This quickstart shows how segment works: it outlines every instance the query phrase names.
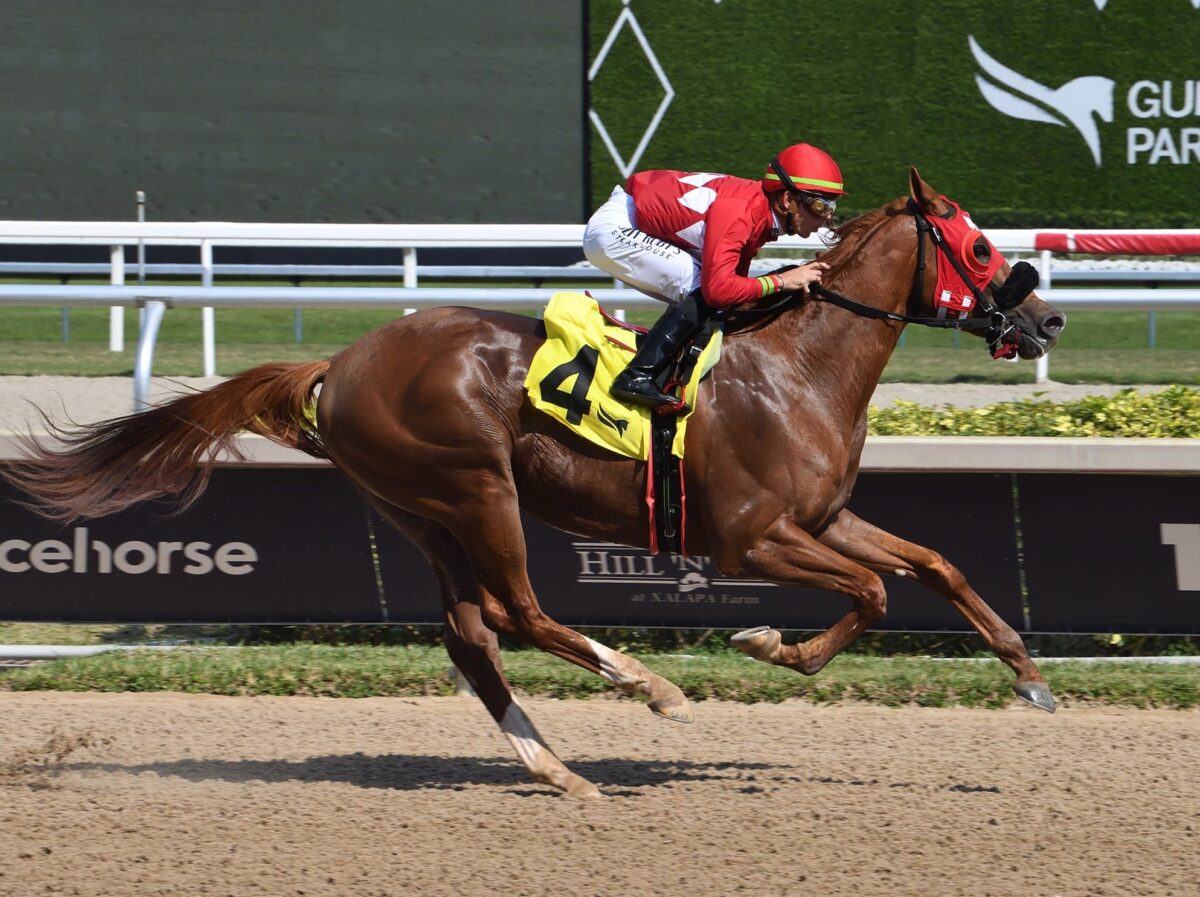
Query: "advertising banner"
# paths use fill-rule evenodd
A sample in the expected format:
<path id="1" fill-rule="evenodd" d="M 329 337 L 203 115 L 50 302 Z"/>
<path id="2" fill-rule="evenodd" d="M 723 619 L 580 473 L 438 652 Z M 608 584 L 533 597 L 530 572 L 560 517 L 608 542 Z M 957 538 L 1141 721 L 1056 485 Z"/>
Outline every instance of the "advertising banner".
<path id="1" fill-rule="evenodd" d="M 442 623 L 443 615 L 436 577 L 419 549 L 375 514 L 337 472 L 327 468 L 283 469 L 218 469 L 209 489 L 192 509 L 172 517 L 170 505 L 154 502 L 105 518 L 59 527 L 20 507 L 12 490 L 0 486 L 0 620 L 89 622 Z M 957 473 L 868 473 L 862 474 L 849 507 L 866 522 L 944 555 L 1000 617 L 1020 631 L 1200 633 L 1200 477 Z M 705 556 L 670 556 L 572 536 L 525 517 L 531 583 L 546 612 L 572 626 L 824 629 L 851 608 L 849 599 L 839 594 L 722 576 Z M 888 613 L 877 629 L 962 631 L 971 628 L 945 598 L 909 580 L 887 576 Z"/>
<path id="2" fill-rule="evenodd" d="M 1170 633 L 1200 632 L 1200 476 L 1147 476 L 1018 474 L 1021 524 L 1025 547 L 1024 569 L 1030 598 L 1033 627 L 1039 631 Z"/>
<path id="3" fill-rule="evenodd" d="M 740 627 L 767 625 L 785 629 L 826 629 L 852 607 L 848 597 L 817 589 L 801 589 L 721 576 L 708 557 L 651 556 L 647 551 L 572 537 L 527 519 L 533 583 L 545 610 L 557 619 L 595 626 Z M 850 505 L 864 519 L 906 539 L 938 548 L 955 561 L 993 609 L 1017 629 L 1023 625 L 1011 507 L 1011 488 L 1008 476 L 990 475 L 863 474 Z M 888 614 L 876 629 L 963 629 L 969 626 L 944 598 L 910 581 L 887 576 Z"/>
<path id="4" fill-rule="evenodd" d="M 15 505 L 12 488 L 0 484 L 0 619 L 87 622 L 377 622 L 381 619 L 364 504 L 344 478 L 332 470 L 220 469 L 199 501 L 184 513 L 171 517 L 171 506 L 157 501 L 106 517 L 61 527 Z"/>

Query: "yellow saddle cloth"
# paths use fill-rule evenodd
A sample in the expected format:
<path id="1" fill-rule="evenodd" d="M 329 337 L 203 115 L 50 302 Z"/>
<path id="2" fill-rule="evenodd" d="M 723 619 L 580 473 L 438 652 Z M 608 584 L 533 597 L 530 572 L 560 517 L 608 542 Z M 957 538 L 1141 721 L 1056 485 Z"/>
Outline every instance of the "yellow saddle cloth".
<path id="1" fill-rule="evenodd" d="M 623 456 L 646 461 L 650 450 L 650 409 L 628 405 L 609 395 L 609 386 L 635 353 L 635 334 L 608 321 L 593 298 L 579 293 L 559 292 L 552 297 L 543 315 L 547 338 L 534 357 L 524 385 L 533 405 L 590 441 Z M 722 333 L 717 329 L 694 367 L 684 394 L 692 409 L 679 417 L 671 452 L 678 458 L 683 458 L 687 421 L 697 405 L 699 381 L 719 360 Z"/>

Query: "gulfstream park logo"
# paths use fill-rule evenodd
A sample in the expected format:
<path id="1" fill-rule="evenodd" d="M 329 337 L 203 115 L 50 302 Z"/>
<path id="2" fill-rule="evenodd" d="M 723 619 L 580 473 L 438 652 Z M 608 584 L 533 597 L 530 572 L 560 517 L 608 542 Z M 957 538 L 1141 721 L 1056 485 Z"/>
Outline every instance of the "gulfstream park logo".
<path id="1" fill-rule="evenodd" d="M 215 572 L 235 576 L 251 573 L 258 560 L 258 551 L 246 542 L 230 542 L 217 546 L 205 541 L 182 542 L 174 541 L 149 542 L 132 540 L 113 545 L 90 537 L 87 528 L 78 527 L 73 530 L 70 542 L 54 539 L 32 542 L 22 539 L 0 540 L 0 573 L 78 573 L 169 574 L 179 572 L 192 575 L 203 575 Z"/>
<path id="2" fill-rule="evenodd" d="M 1082 135 L 1098 167 L 1101 163 L 1100 138 L 1095 116 L 1106 122 L 1113 121 L 1113 96 L 1115 81 L 1095 75 L 1077 78 L 1055 90 L 1023 76 L 1001 64 L 982 49 L 973 36 L 969 36 L 969 46 L 979 66 L 994 81 L 989 81 L 981 75 L 976 75 L 976 82 L 984 98 L 997 110 L 1011 117 L 1063 126 L 1070 124 Z"/>
<path id="3" fill-rule="evenodd" d="M 1102 163 L 1100 122 L 1110 125 L 1114 119 L 1114 100 L 1117 84 L 1110 78 L 1090 75 L 1076 78 L 1056 88 L 1042 84 L 1007 67 L 986 52 L 973 37 L 968 36 L 969 47 L 981 71 L 975 79 L 982 96 L 992 107 L 1010 117 L 1074 128 L 1083 139 L 1098 168 Z M 1131 114 L 1138 119 L 1151 120 L 1200 118 L 1200 81 L 1186 80 L 1181 82 L 1140 80 L 1133 83 L 1125 93 L 1125 100 Z M 1188 164 L 1192 161 L 1200 162 L 1200 127 L 1136 127 L 1126 128 L 1126 164 Z"/>

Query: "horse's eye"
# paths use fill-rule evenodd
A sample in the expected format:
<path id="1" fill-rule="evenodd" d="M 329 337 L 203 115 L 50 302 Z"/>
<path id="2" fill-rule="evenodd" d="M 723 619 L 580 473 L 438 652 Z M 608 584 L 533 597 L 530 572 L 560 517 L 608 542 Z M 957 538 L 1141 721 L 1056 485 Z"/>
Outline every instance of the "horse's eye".
<path id="1" fill-rule="evenodd" d="M 990 261 L 991 255 L 991 248 L 985 237 L 981 236 L 975 240 L 972 248 L 973 254 L 976 260 L 981 264 L 985 265 Z"/>

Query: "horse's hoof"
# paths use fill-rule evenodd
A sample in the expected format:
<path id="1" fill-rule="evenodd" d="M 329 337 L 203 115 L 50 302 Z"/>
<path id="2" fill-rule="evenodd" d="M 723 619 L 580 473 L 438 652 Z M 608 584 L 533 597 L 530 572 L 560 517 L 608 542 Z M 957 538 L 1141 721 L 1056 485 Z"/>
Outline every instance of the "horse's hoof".
<path id="1" fill-rule="evenodd" d="M 656 714 L 666 719 L 684 723 L 693 723 L 695 718 L 691 704 L 681 695 L 682 700 L 673 698 L 669 699 L 665 698 L 649 702 L 648 706 Z"/>
<path id="2" fill-rule="evenodd" d="M 740 631 L 731 637 L 731 642 L 743 652 L 753 658 L 766 662 L 771 662 L 781 643 L 781 634 L 767 625 Z"/>
<path id="3" fill-rule="evenodd" d="M 677 722 L 689 723 L 694 722 L 694 713 L 688 700 L 680 688 L 668 680 L 659 677 L 655 677 L 650 691 L 648 705 L 655 714 Z"/>
<path id="4" fill-rule="evenodd" d="M 1013 690 L 1019 698 L 1032 705 L 1051 713 L 1055 712 L 1056 704 L 1049 686 L 1043 682 L 1018 682 L 1013 685 Z"/>
<path id="5" fill-rule="evenodd" d="M 570 778 L 565 784 L 563 796 L 575 799 L 598 799 L 602 797 L 600 790 L 591 782 L 579 776 L 572 774 Z"/>

